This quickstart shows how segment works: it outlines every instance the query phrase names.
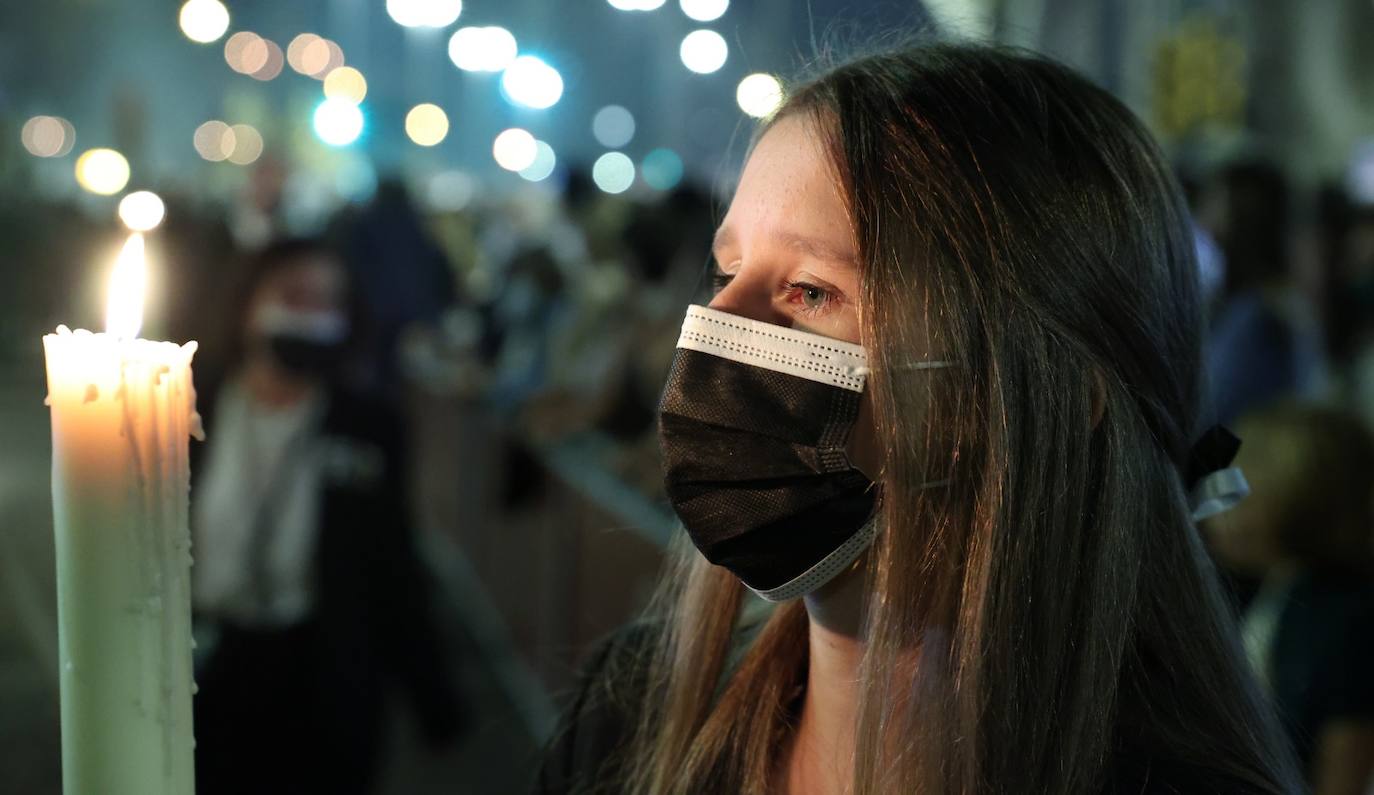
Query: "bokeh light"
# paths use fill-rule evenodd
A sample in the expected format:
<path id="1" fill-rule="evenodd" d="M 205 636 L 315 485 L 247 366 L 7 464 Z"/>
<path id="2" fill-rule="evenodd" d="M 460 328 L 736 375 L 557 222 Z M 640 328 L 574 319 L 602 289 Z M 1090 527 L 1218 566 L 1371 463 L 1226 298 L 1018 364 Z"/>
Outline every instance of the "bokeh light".
<path id="1" fill-rule="evenodd" d="M 286 52 L 286 59 L 289 66 L 296 72 L 309 76 L 323 66 L 323 61 L 313 70 L 307 69 L 305 55 L 311 45 L 319 41 L 320 37 L 315 34 L 307 32 L 296 36 L 289 42 Z"/>
<path id="2" fill-rule="evenodd" d="M 216 41 L 227 31 L 230 21 L 228 10 L 220 0 L 189 0 L 180 8 L 179 25 L 183 33 L 191 40 L 198 43 L 210 43 Z"/>
<path id="3" fill-rule="evenodd" d="M 358 105 L 348 100 L 339 98 L 327 98 L 317 106 L 313 116 L 313 125 L 316 135 L 324 142 L 332 146 L 346 146 L 357 140 L 363 130 L 364 118 Z"/>
<path id="4" fill-rule="evenodd" d="M 405 120 L 405 129 L 408 136 L 414 143 L 423 146 L 433 146 L 443 141 L 449 131 L 449 121 L 445 112 L 439 106 L 429 103 L 422 103 L 412 108 L 408 113 Z"/>
<path id="5" fill-rule="evenodd" d="M 693 20 L 700 22 L 708 22 L 718 19 L 725 13 L 729 6 L 729 0 L 680 0 L 680 6 L 684 14 Z"/>
<path id="6" fill-rule="evenodd" d="M 541 59 L 531 54 L 515 58 L 505 70 L 502 77 L 502 88 L 507 98 L 513 103 L 535 109 L 544 109 L 554 106 L 562 96 L 564 85 L 561 75 L 556 70 Z"/>
<path id="7" fill-rule="evenodd" d="M 634 118 L 630 111 L 620 105 L 608 105 L 599 110 L 594 116 L 592 127 L 594 136 L 599 143 L 608 148 L 615 149 L 625 146 L 633 138 L 636 127 Z"/>
<path id="8" fill-rule="evenodd" d="M 743 78 L 737 87 L 736 100 L 742 111 L 751 117 L 764 118 L 772 114 L 783 101 L 783 89 L 781 83 L 774 76 L 764 73 L 754 73 Z"/>
<path id="9" fill-rule="evenodd" d="M 652 11 L 660 8 L 664 4 L 665 0 L 608 0 L 608 3 L 614 8 L 624 11 Z"/>
<path id="10" fill-rule="evenodd" d="M 536 148 L 534 160 L 526 167 L 517 171 L 523 179 L 533 182 L 539 182 L 551 176 L 556 168 L 557 160 L 555 151 L 549 144 L 541 140 L 536 142 Z"/>
<path id="11" fill-rule="evenodd" d="M 387 0 L 386 5 L 387 12 L 396 23 L 406 27 L 444 28 L 456 21 L 461 14 L 463 5 L 462 0 Z"/>
<path id="12" fill-rule="evenodd" d="M 323 80 L 323 91 L 326 98 L 347 100 L 355 104 L 361 103 L 367 92 L 367 81 L 360 71 L 352 67 L 344 66 L 332 70 Z"/>
<path id="13" fill-rule="evenodd" d="M 268 39 L 261 39 L 261 44 L 265 49 L 266 56 L 260 66 L 248 73 L 252 77 L 261 81 L 269 81 L 281 74 L 285 63 L 284 55 L 279 45 Z"/>
<path id="14" fill-rule="evenodd" d="M 165 204 L 156 193 L 144 190 L 130 193 L 123 197 L 118 206 L 118 215 L 127 228 L 134 232 L 147 232 L 157 227 L 162 221 L 165 215 Z"/>
<path id="15" fill-rule="evenodd" d="M 641 175 L 646 184 L 657 190 L 670 190 L 680 184 L 684 171 L 683 161 L 673 150 L 665 148 L 658 148 L 648 153 L 643 160 L 641 166 Z"/>
<path id="16" fill-rule="evenodd" d="M 239 165 L 247 165 L 256 161 L 262 153 L 264 148 L 264 141 L 258 130 L 249 124 L 236 124 L 229 128 L 229 132 L 232 136 L 230 153 L 227 158 L 230 162 Z"/>
<path id="17" fill-rule="evenodd" d="M 444 212 L 457 212 L 469 206 L 477 191 L 478 186 L 475 179 L 467 173 L 457 170 L 450 170 L 434 174 L 425 185 L 424 195 L 429 207 L 434 210 Z"/>
<path id="18" fill-rule="evenodd" d="M 270 58 L 270 49 L 266 40 L 255 34 L 247 34 L 252 37 L 240 48 L 237 63 L 230 63 L 231 67 L 243 74 L 251 75 L 267 66 Z"/>
<path id="19" fill-rule="evenodd" d="M 703 29 L 690 32 L 683 40 L 680 47 L 680 56 L 684 65 L 693 72 L 701 74 L 709 74 L 721 69 L 728 57 L 728 45 L 721 35 L 711 30 Z"/>
<path id="20" fill-rule="evenodd" d="M 454 65 L 465 71 L 498 72 L 507 68 L 518 55 L 517 41 L 511 32 L 498 26 L 459 28 L 450 39 L 448 46 L 448 54 Z"/>
<path id="21" fill-rule="evenodd" d="M 130 177 L 130 167 L 124 156 L 115 150 L 104 148 L 86 150 L 77 160 L 75 166 L 75 176 L 81 187 L 90 192 L 100 195 L 113 195 L 124 189 Z"/>
<path id="22" fill-rule="evenodd" d="M 28 119 L 21 130 L 21 140 L 24 147 L 30 154 L 40 157 L 57 157 L 70 153 L 76 141 L 74 127 L 64 118 L 41 115 Z"/>
<path id="23" fill-rule="evenodd" d="M 618 194 L 628 190 L 633 183 L 635 174 L 635 167 L 633 161 L 623 153 L 617 152 L 609 152 L 600 156 L 593 164 L 592 173 L 593 182 L 604 192 L 612 194 Z"/>
<path id="24" fill-rule="evenodd" d="M 227 159 L 234 149 L 236 144 L 234 134 L 228 124 L 218 120 L 212 120 L 204 123 L 196 129 L 193 140 L 195 149 L 202 158 L 208 161 L 217 162 Z"/>
<path id="25" fill-rule="evenodd" d="M 258 34 L 248 31 L 238 31 L 226 39 L 224 47 L 224 57 L 226 62 L 233 71 L 244 74 L 250 74 L 266 64 L 268 57 L 268 49 Z"/>
<path id="26" fill-rule="evenodd" d="M 334 41 L 323 38 L 316 38 L 303 45 L 300 56 L 300 71 L 305 75 L 319 79 L 324 79 L 332 71 L 345 65 L 342 49 Z"/>
<path id="27" fill-rule="evenodd" d="M 532 165 L 537 157 L 538 148 L 536 139 L 528 131 L 518 128 L 510 128 L 497 135 L 493 144 L 493 155 L 498 165 L 507 170 L 518 172 Z"/>

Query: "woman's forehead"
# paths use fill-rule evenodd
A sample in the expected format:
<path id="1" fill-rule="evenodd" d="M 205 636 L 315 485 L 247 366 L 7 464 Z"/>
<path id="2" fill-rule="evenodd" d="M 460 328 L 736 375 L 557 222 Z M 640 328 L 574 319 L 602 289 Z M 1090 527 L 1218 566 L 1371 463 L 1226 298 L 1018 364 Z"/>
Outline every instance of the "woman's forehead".
<path id="1" fill-rule="evenodd" d="M 745 236 L 756 230 L 771 234 L 781 229 L 793 234 L 824 240 L 830 247 L 843 250 L 852 248 L 852 231 L 845 203 L 821 134 L 814 123 L 804 116 L 790 116 L 775 122 L 759 141 L 748 159 L 726 217 L 721 227 L 722 237 L 733 238 Z"/>

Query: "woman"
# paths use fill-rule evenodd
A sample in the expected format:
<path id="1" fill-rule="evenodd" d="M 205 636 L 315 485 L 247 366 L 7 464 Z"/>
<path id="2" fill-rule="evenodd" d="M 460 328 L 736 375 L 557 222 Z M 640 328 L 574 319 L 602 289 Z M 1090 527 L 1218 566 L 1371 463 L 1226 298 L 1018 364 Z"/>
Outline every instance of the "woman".
<path id="1" fill-rule="evenodd" d="M 1198 429 L 1200 349 L 1196 267 L 1185 212 L 1169 170 L 1143 127 L 1119 102 L 1062 67 L 1030 55 L 968 45 L 942 45 L 869 57 L 836 69 L 794 91 L 757 140 L 715 242 L 718 290 L 709 310 L 691 311 L 659 412 L 668 493 L 697 547 L 665 582 L 662 618 L 623 635 L 603 651 L 545 763 L 542 790 L 653 793 L 1289 792 L 1297 788 L 1283 744 L 1244 667 L 1234 631 L 1190 516 L 1186 471 Z M 756 623 L 745 605 L 746 587 L 782 602 Z M 814 354 L 830 380 L 781 376 L 777 370 L 806 371 Z"/>
<path id="2" fill-rule="evenodd" d="M 359 327 L 347 272 L 335 254 L 314 240 L 291 240 L 270 245 L 249 262 L 242 299 L 236 304 L 226 380 L 206 391 L 212 400 L 203 406 L 210 439 L 195 469 L 193 594 L 198 638 L 195 711 L 198 793 L 363 793 L 372 791 L 382 737 L 386 681 L 393 678 L 405 685 L 431 740 L 447 739 L 457 727 L 456 701 L 445 674 L 404 500 L 404 437 L 396 414 L 347 386 L 346 365 Z"/>

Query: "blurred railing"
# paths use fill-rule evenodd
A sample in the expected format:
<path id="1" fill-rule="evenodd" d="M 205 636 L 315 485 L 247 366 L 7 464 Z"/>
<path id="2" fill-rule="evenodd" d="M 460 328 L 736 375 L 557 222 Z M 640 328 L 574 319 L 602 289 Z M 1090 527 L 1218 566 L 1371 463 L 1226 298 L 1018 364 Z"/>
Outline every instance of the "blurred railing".
<path id="1" fill-rule="evenodd" d="M 458 606 L 481 652 L 487 657 L 536 738 L 546 737 L 556 717 L 556 695 L 574 683 L 579 662 L 596 641 L 641 612 L 650 597 L 674 523 L 671 512 L 624 482 L 606 463 L 615 445 L 594 433 L 535 448 L 511 443 L 489 412 L 471 403 L 424 396 L 414 406 L 417 471 L 413 479 L 427 553 L 449 600 Z"/>

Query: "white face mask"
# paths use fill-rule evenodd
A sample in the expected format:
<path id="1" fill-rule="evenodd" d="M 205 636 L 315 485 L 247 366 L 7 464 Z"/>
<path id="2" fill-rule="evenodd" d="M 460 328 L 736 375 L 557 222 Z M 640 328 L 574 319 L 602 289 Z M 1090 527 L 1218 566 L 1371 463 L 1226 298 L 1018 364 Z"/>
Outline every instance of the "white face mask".
<path id="1" fill-rule="evenodd" d="M 323 345 L 342 343 L 346 338 L 349 330 L 348 321 L 343 312 L 333 309 L 300 309 L 287 306 L 278 302 L 263 304 L 256 312 L 252 320 L 252 328 L 257 335 L 266 338 L 290 338 Z"/>

